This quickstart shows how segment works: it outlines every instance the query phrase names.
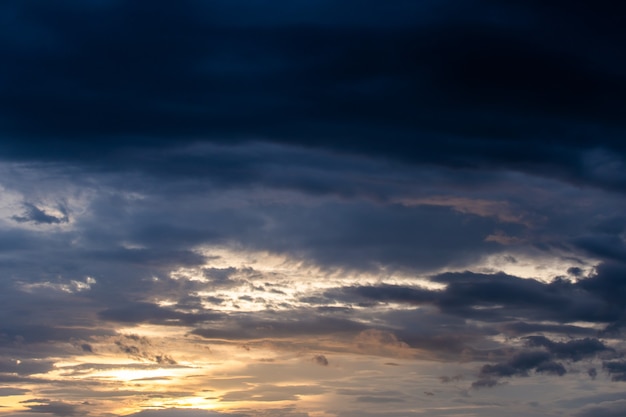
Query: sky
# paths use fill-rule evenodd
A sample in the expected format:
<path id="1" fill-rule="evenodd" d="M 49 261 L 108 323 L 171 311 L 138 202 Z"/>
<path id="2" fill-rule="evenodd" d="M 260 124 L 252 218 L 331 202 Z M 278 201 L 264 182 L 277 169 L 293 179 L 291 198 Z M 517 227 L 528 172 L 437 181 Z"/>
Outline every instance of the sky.
<path id="1" fill-rule="evenodd" d="M 289 417 L 538 416 L 615 417 L 626 413 L 626 2 L 553 0 L 206 0 L 148 1 L 94 0 L 3 0 L 0 7 L 0 417 Z"/>

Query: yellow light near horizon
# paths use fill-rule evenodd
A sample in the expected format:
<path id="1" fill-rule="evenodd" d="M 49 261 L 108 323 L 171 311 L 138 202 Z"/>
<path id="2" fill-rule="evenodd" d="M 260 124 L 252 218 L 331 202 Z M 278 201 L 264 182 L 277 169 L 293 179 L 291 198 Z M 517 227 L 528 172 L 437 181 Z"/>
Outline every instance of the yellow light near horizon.
<path id="1" fill-rule="evenodd" d="M 3 396 L 2 399 L 0 411 L 1 413 L 8 412 L 10 413 L 19 411 L 22 412 L 27 410 L 24 406 L 23 401 L 29 400 L 31 397 L 28 395 L 24 394 L 22 395 L 13 395 Z"/>
<path id="2" fill-rule="evenodd" d="M 111 410 L 113 414 L 124 416 L 134 414 L 143 410 L 152 409 L 175 408 L 179 409 L 183 408 L 209 410 L 225 410 L 226 408 L 222 407 L 218 407 L 216 400 L 199 396 L 195 396 L 193 397 L 186 397 L 176 398 L 170 397 L 154 398 L 147 401 L 135 403 L 131 406 L 124 406 Z"/>
<path id="3" fill-rule="evenodd" d="M 150 384 L 158 384 L 169 383 L 171 378 L 176 376 L 174 370 L 158 368 L 159 369 L 113 369 L 93 372 L 89 377 L 96 378 L 100 378 L 113 379 L 118 381 L 131 382 L 149 379 Z"/>

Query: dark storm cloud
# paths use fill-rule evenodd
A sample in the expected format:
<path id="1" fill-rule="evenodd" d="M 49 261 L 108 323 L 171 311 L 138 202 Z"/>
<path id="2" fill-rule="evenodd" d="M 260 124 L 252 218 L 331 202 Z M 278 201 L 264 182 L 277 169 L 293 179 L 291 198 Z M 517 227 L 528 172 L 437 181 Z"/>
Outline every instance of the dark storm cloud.
<path id="1" fill-rule="evenodd" d="M 319 373 L 332 374 L 326 351 L 484 362 L 473 388 L 488 388 L 532 373 L 563 376 L 573 361 L 584 370 L 604 360 L 604 371 L 617 381 L 626 379 L 620 353 L 626 318 L 625 216 L 626 156 L 624 112 L 626 91 L 625 26 L 617 22 L 625 7 L 595 2 L 456 0 L 430 1 L 276 1 L 269 5 L 256 1 L 105 2 L 8 0 L 0 3 L 0 151 L 2 155 L 0 217 L 0 379 L 9 384 L 44 384 L 31 375 L 54 370 L 52 361 L 79 355 L 119 354 L 153 367 L 171 367 L 184 358 L 168 354 L 145 338 L 115 334 L 115 327 L 147 324 L 186 327 L 191 340 L 213 343 L 303 347 L 308 364 Z M 300 395 L 320 395 L 320 387 L 253 386 L 223 395 L 223 400 L 296 401 Z M 496 272 L 500 262 L 544 267 L 539 255 L 564 263 L 563 277 L 547 282 Z M 212 246 L 252 257 L 284 255 L 285 263 L 275 275 L 211 254 Z M 342 280 L 356 273 L 378 274 L 378 285 L 351 284 L 345 287 L 301 290 L 299 278 Z M 409 403 L 402 392 L 359 391 L 351 395 L 362 405 Z M 25 403 L 32 413 L 79 414 L 77 406 L 50 398 Z M 438 290 L 398 283 L 394 275 L 429 277 L 444 288 Z M 218 416 L 205 411 L 159 410 L 138 415 Z M 89 364 L 65 372 L 84 377 L 100 365 Z M 291 288 L 272 286 L 269 278 L 289 278 Z M 249 302 L 265 309 L 245 312 Z"/>
<path id="2" fill-rule="evenodd" d="M 616 188 L 623 184 L 623 106 L 625 62 L 619 53 L 626 31 L 614 21 L 623 6 L 586 5 L 585 9 L 554 2 L 505 4 L 479 0 L 417 3 L 402 1 L 378 4 L 320 2 L 296 7 L 283 0 L 266 10 L 253 3 L 180 1 L 174 4 L 152 1 L 149 7 L 142 4 L 61 2 L 54 7 L 31 1 L 3 2 L 0 44 L 6 59 L 0 76 L 3 99 L 0 103 L 6 155 L 32 158 L 104 158 L 133 147 L 168 147 L 183 141 L 207 140 L 217 142 L 257 139 L 328 148 L 452 166 L 507 167 Z M 603 18 L 612 24 L 599 25 Z"/>
<path id="3" fill-rule="evenodd" d="M 557 279 L 550 283 L 545 283 L 537 280 L 520 278 L 502 273 L 490 274 L 479 274 L 467 271 L 460 273 L 446 273 L 430 277 L 433 281 L 447 285 L 444 290 L 428 290 L 423 288 L 389 285 L 347 287 L 339 289 L 329 290 L 324 294 L 330 300 L 339 300 L 350 303 L 377 302 L 392 302 L 419 305 L 429 304 L 434 305 L 447 314 L 490 322 L 503 322 L 512 321 L 504 326 L 515 326 L 519 320 L 556 320 L 564 323 L 578 320 L 603 323 L 612 323 L 621 319 L 622 309 L 613 304 L 613 295 L 606 292 L 605 287 L 595 282 L 611 279 L 605 276 L 609 272 L 601 267 L 593 277 L 573 283 Z M 568 331 L 571 327 L 537 327 L 533 324 L 530 328 L 534 331 Z"/>
<path id="4" fill-rule="evenodd" d="M 598 266 L 596 274 L 590 278 L 579 281 L 579 286 L 584 289 L 601 297 L 616 307 L 623 309 L 626 305 L 626 264 L 624 264 L 622 258 L 622 262 L 605 262 Z"/>
<path id="5" fill-rule="evenodd" d="M 548 361 L 543 363 L 542 363 L 535 368 L 535 371 L 539 373 L 543 373 L 555 375 L 559 376 L 563 376 L 567 372 L 564 366 L 560 363 L 552 361 Z"/>
<path id="6" fill-rule="evenodd" d="M 339 300 L 345 302 L 357 302 L 362 299 L 365 300 L 374 300 L 380 302 L 395 302 L 413 304 L 417 305 L 432 303 L 438 298 L 439 292 L 421 288 L 411 288 L 395 285 L 384 284 L 376 286 L 360 286 L 329 290 L 324 293 L 324 297 L 320 300 L 328 301 Z"/>
<path id="7" fill-rule="evenodd" d="M 503 274 L 485 275 L 469 273 L 448 273 L 434 277 L 435 281 L 448 284 L 439 304 L 444 311 L 490 319 L 501 320 L 507 316 L 514 319 L 549 317 L 565 323 L 578 320 L 594 322 L 612 322 L 620 318 L 621 309 L 614 305 L 601 286 L 594 286 L 594 282 L 606 280 L 608 271 L 601 266 L 593 276 L 573 283 L 558 278 L 547 284 L 533 279 L 521 279 Z M 473 313 L 467 306 L 495 306 L 491 313 L 477 311 Z M 505 306 L 501 310 L 498 305 Z"/>
<path id="8" fill-rule="evenodd" d="M 626 381 L 626 362 L 622 361 L 614 361 L 610 362 L 604 362 L 603 367 L 611 376 L 614 381 Z"/>
<path id="9" fill-rule="evenodd" d="M 479 216 L 463 215 L 446 207 L 428 206 L 407 207 L 402 205 L 381 205 L 344 202 L 292 209 L 280 210 L 278 214 L 282 221 L 271 230 L 282 239 L 262 239 L 263 247 L 279 252 L 291 252 L 297 247 L 300 253 L 321 265 L 345 267 L 359 269 L 375 269 L 382 264 L 397 268 L 408 267 L 420 269 L 436 268 L 445 265 L 461 265 L 476 257 L 480 253 L 498 253 L 503 246 L 485 240 L 486 236 L 497 227 L 509 228 L 514 231 L 521 227 L 503 225 L 496 220 Z M 256 238 L 252 237 L 247 244 L 254 244 Z M 456 237 L 452 241 L 447 237 L 452 235 Z"/>
<path id="10" fill-rule="evenodd" d="M 610 234 L 606 233 L 578 237 L 573 243 L 594 256 L 609 260 L 618 261 L 623 260 L 626 255 L 626 245 L 616 233 Z"/>
<path id="11" fill-rule="evenodd" d="M 479 379 L 472 384 L 472 388 L 489 388 L 499 384 L 499 378 L 518 376 L 528 376 L 530 371 L 533 370 L 538 373 L 543 373 L 560 376 L 564 376 L 567 372 L 563 364 L 552 360 L 550 353 L 542 351 L 526 351 L 517 353 L 505 362 L 493 364 L 487 364 L 482 367 L 479 374 Z"/>
<path id="12" fill-rule="evenodd" d="M 446 289 L 439 301 L 440 308 L 450 312 L 459 311 L 466 311 L 468 306 L 494 306 L 497 311 L 499 305 L 506 306 L 505 310 L 495 313 L 499 319 L 505 318 L 508 309 L 516 309 L 533 311 L 542 304 L 550 310 L 557 312 L 570 304 L 567 294 L 567 288 L 562 289 L 555 285 L 555 289 L 551 291 L 548 285 L 536 280 L 520 278 L 501 273 L 495 274 L 478 274 L 465 272 L 463 273 L 446 273 L 433 277 L 434 281 L 447 284 Z M 491 312 L 475 311 L 475 315 L 484 315 L 483 319 L 488 319 Z"/>
<path id="13" fill-rule="evenodd" d="M 520 352 L 506 362 L 491 365 L 491 364 L 484 365 L 481 369 L 480 374 L 483 377 L 509 377 L 517 375 L 520 376 L 526 376 L 530 370 L 535 369 L 542 365 L 550 364 L 550 354 L 542 351 L 530 351 L 528 352 Z"/>
<path id="14" fill-rule="evenodd" d="M 578 361 L 586 357 L 595 355 L 601 352 L 614 351 L 613 349 L 608 347 L 598 339 L 588 338 L 566 341 L 568 342 L 555 342 L 544 336 L 529 336 L 525 338 L 528 342 L 528 345 L 532 347 L 544 347 L 557 358 L 565 359 L 569 359 L 573 361 Z"/>

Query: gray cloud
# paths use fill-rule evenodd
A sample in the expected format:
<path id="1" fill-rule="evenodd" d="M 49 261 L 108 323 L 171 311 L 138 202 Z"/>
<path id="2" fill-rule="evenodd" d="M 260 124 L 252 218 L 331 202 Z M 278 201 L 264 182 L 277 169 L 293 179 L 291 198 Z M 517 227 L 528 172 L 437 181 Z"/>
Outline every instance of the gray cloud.
<path id="1" fill-rule="evenodd" d="M 356 399 L 357 402 L 362 403 L 376 403 L 380 404 L 391 403 L 400 403 L 404 402 L 404 398 L 395 397 L 373 396 L 358 396 Z"/>
<path id="2" fill-rule="evenodd" d="M 483 376 L 483 377 L 471 383 L 472 388 L 477 389 L 488 388 L 492 388 L 498 385 L 504 384 L 500 380 L 496 378 L 488 377 Z"/>
<path id="3" fill-rule="evenodd" d="M 169 325 L 191 325 L 207 321 L 214 321 L 225 317 L 220 313 L 207 312 L 195 314 L 181 312 L 166 308 L 161 307 L 155 304 L 137 302 L 135 303 L 129 303 L 124 306 L 104 310 L 98 313 L 102 319 L 112 321 L 124 323 L 140 323 L 144 322 Z"/>
<path id="4" fill-rule="evenodd" d="M 322 316 L 311 316 L 309 311 L 298 312 L 292 311 L 289 318 L 284 318 L 280 320 L 258 317 L 260 315 L 234 315 L 219 326 L 209 327 L 197 327 L 191 333 L 210 339 L 217 339 L 238 340 L 268 338 L 289 338 L 301 336 L 311 336 L 338 333 L 354 334 L 369 329 L 367 325 L 354 321 L 346 319 Z"/>
<path id="5" fill-rule="evenodd" d="M 595 355 L 601 352 L 614 351 L 614 349 L 608 347 L 598 339 L 587 338 L 583 339 L 572 340 L 565 342 L 555 342 L 550 340 L 544 336 L 529 336 L 525 338 L 528 342 L 529 346 L 538 347 L 544 347 L 557 358 L 568 359 L 575 361 L 578 361 L 586 357 Z"/>
<path id="6" fill-rule="evenodd" d="M 574 415 L 577 417 L 618 417 L 623 415 L 626 410 L 626 401 L 622 400 L 612 401 L 603 402 L 597 405 L 590 405 L 585 407 Z"/>
<path id="7" fill-rule="evenodd" d="M 624 128 L 620 116 L 624 63 L 617 53 L 625 34 L 618 24 L 598 25 L 610 21 L 623 10 L 610 13 L 598 6 L 584 14 L 578 7 L 556 15 L 563 23 L 557 31 L 552 23 L 559 5 L 534 2 L 502 5 L 474 0 L 463 7 L 439 7 L 425 3 L 373 7 L 374 12 L 360 10 L 350 2 L 340 5 L 326 2 L 296 10 L 282 2 L 274 6 L 287 14 L 259 12 L 254 4 L 241 5 L 253 19 L 240 17 L 231 3 L 219 2 L 209 6 L 186 1 L 176 5 L 154 4 L 149 15 L 143 6 L 122 6 L 115 3 L 86 6 L 68 2 L 54 11 L 40 5 L 8 2 L 3 14 L 28 13 L 32 18 L 28 27 L 7 26 L 0 36 L 9 64 L 3 70 L 5 101 L 0 104 L 6 123 L 7 150 L 12 157 L 101 161 L 135 147 L 166 149 L 173 144 L 203 138 L 215 142 L 234 142 L 261 137 L 272 141 L 384 156 L 416 163 L 435 163 L 450 166 L 510 167 L 618 189 L 624 180 L 619 168 L 624 149 L 619 139 Z M 164 43 L 163 28 L 176 28 L 177 38 Z M 45 54 L 32 39 L 45 32 Z M 152 64 L 164 54 L 173 59 L 156 68 Z M 118 33 L 115 37 L 103 29 L 117 23 Z M 580 38 L 575 50 L 568 41 Z M 484 17 L 498 14 L 498 23 Z M 585 155 L 600 147 L 599 155 Z"/>
<path id="8" fill-rule="evenodd" d="M 312 359 L 315 363 L 321 366 L 328 366 L 329 364 L 329 362 L 325 355 L 315 355 Z"/>
<path id="9" fill-rule="evenodd" d="M 0 193 L 0 379 L 6 383 L 44 385 L 53 382 L 32 376 L 51 371 L 55 361 L 110 354 L 165 367 L 184 360 L 144 338 L 118 335 L 117 328 L 168 326 L 168 334 L 179 330 L 197 342 L 299 350 L 326 379 L 346 365 L 338 355 L 328 367 L 327 352 L 388 356 L 409 361 L 417 357 L 447 364 L 481 361 L 484 365 L 473 388 L 490 388 L 509 378 L 539 373 L 567 377 L 568 367 L 602 367 L 615 381 L 623 381 L 623 330 L 626 324 L 625 210 L 626 158 L 624 111 L 625 79 L 623 6 L 552 0 L 498 3 L 485 0 L 430 2 L 295 2 L 280 0 L 269 6 L 243 1 L 122 3 L 61 1 L 53 7 L 43 2 L 5 0 L 0 5 L 0 48 L 7 63 L 0 68 Z M 397 394 L 360 390 L 352 404 L 359 415 L 375 414 L 377 403 L 388 408 L 386 415 L 408 415 L 415 399 Z M 262 385 L 223 394 L 226 401 L 256 397 L 268 403 L 321 393 L 313 388 Z M 31 413 L 78 414 L 83 410 L 59 396 L 27 403 Z M 579 413 L 613 414 L 621 404 L 597 404 Z M 173 409 L 138 413 L 199 416 L 220 414 Z M 263 263 L 269 258 L 283 260 L 274 270 Z M 294 416 L 301 411 L 285 408 L 274 413 Z M 531 416 L 522 408 L 506 411 Z M 348 411 L 323 410 L 343 417 Z M 393 383 L 413 383 L 404 376 Z M 487 407 L 470 411 L 496 413 Z"/>
<path id="10" fill-rule="evenodd" d="M 46 373 L 54 368 L 54 362 L 50 360 L 27 360 L 8 358 L 0 358 L 0 372 L 14 374 L 21 376 L 27 376 L 35 374 Z"/>
<path id="11" fill-rule="evenodd" d="M 130 414 L 131 416 L 140 417 L 215 417 L 227 415 L 233 417 L 247 417 L 247 415 L 236 413 L 235 414 L 231 413 L 226 414 L 217 412 L 198 409 L 180 408 L 166 408 L 168 409 L 150 410 L 144 410 L 137 413 Z"/>
<path id="12" fill-rule="evenodd" d="M 6 396 L 21 395 L 28 393 L 31 390 L 18 388 L 4 387 L 0 387 L 0 397 Z"/>
<path id="13" fill-rule="evenodd" d="M 55 401 L 47 399 L 32 399 L 20 402 L 27 407 L 29 412 L 52 414 L 61 417 L 72 416 L 77 415 L 79 411 L 76 405 L 60 401 Z"/>
<path id="14" fill-rule="evenodd" d="M 123 353 L 135 359 L 143 359 L 151 361 L 161 365 L 176 365 L 177 363 L 170 355 L 160 352 L 154 348 L 148 338 L 132 334 L 119 336 L 117 340 L 114 341 L 115 346 Z"/>
<path id="15" fill-rule="evenodd" d="M 324 393 L 325 389 L 321 387 L 305 385 L 279 387 L 268 384 L 267 385 L 251 388 L 253 389 L 238 391 L 232 391 L 221 397 L 220 400 L 225 402 L 248 401 L 253 400 L 263 402 L 291 401 L 296 400 L 302 395 L 315 395 Z"/>
<path id="16" fill-rule="evenodd" d="M 69 215 L 66 208 L 62 206 L 57 207 L 63 216 L 59 217 L 50 214 L 31 203 L 26 202 L 22 204 L 25 212 L 21 215 L 15 215 L 11 217 L 15 222 L 24 223 L 31 222 L 37 224 L 54 224 L 69 223 Z"/>
<path id="17" fill-rule="evenodd" d="M 520 376 L 526 376 L 530 370 L 536 369 L 540 366 L 548 364 L 548 369 L 554 368 L 554 366 L 550 361 L 550 354 L 546 352 L 538 351 L 519 352 L 506 362 L 491 365 L 491 364 L 484 365 L 481 369 L 480 374 L 485 377 L 509 377 L 517 375 Z"/>
<path id="18" fill-rule="evenodd" d="M 603 362 L 603 368 L 607 370 L 607 371 L 612 377 L 613 381 L 626 381 L 626 362 L 620 361 L 613 361 L 609 362 Z"/>

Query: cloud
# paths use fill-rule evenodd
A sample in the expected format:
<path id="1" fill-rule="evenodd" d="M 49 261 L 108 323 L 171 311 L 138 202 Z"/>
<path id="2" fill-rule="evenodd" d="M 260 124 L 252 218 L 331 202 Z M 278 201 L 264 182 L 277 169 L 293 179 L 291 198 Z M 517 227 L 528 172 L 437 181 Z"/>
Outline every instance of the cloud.
<path id="1" fill-rule="evenodd" d="M 114 341 L 115 346 L 122 352 L 131 357 L 137 359 L 145 359 L 163 365 L 176 365 L 177 363 L 170 355 L 157 351 L 152 345 L 148 338 L 141 336 L 132 334 L 128 335 L 123 335 Z"/>
<path id="2" fill-rule="evenodd" d="M 523 351 L 516 353 L 505 362 L 484 365 L 480 370 L 479 379 L 471 385 L 476 388 L 484 388 L 497 385 L 500 377 L 529 376 L 529 371 L 533 370 L 538 373 L 544 373 L 559 376 L 565 375 L 567 371 L 563 364 L 554 360 L 555 358 L 577 361 L 587 358 L 593 358 L 605 352 L 615 352 L 597 339 L 590 338 L 571 340 L 564 342 L 554 342 L 543 336 L 526 336 L 525 339 L 529 347 L 544 347 L 548 351 Z M 618 381 L 622 372 L 620 362 L 604 362 L 604 368 L 614 375 L 613 380 Z M 594 367 L 587 372 L 593 380 L 598 373 Z"/>
<path id="3" fill-rule="evenodd" d="M 23 395 L 30 392 L 30 390 L 26 389 L 17 388 L 5 387 L 0 387 L 0 397 L 18 395 Z"/>
<path id="4" fill-rule="evenodd" d="M 396 357 L 412 357 L 416 354 L 407 343 L 399 339 L 393 332 L 379 329 L 368 329 L 361 332 L 354 338 L 354 342 L 358 350 L 367 354 L 373 354 Z"/>
<path id="5" fill-rule="evenodd" d="M 129 303 L 123 306 L 107 309 L 99 312 L 99 316 L 103 319 L 117 322 L 128 323 L 140 323 L 144 322 L 171 325 L 190 325 L 205 321 L 213 321 L 224 317 L 223 314 L 210 312 L 194 314 L 190 313 L 185 313 L 162 307 L 155 304 L 139 302 Z"/>
<path id="6" fill-rule="evenodd" d="M 504 384 L 497 379 L 488 377 L 483 377 L 473 382 L 472 383 L 472 388 L 477 389 L 488 388 L 492 388 L 498 385 Z"/>
<path id="7" fill-rule="evenodd" d="M 353 334 L 367 330 L 367 325 L 354 321 L 340 318 L 321 316 L 312 316 L 306 311 L 300 312 L 292 311 L 289 318 L 269 320 L 258 315 L 239 315 L 224 321 L 221 326 L 195 328 L 191 333 L 209 339 L 243 340 L 250 339 L 287 339 L 302 336 L 313 336 L 339 334 Z"/>
<path id="8" fill-rule="evenodd" d="M 417 287 L 390 285 L 360 286 L 329 290 L 324 294 L 331 299 L 356 303 L 370 301 L 422 305 L 434 305 L 441 311 L 449 314 L 486 321 L 503 322 L 504 329 L 520 329 L 519 319 L 531 321 L 548 318 L 562 322 L 582 321 L 617 324 L 621 318 L 621 309 L 614 306 L 622 303 L 621 298 L 615 296 L 621 289 L 621 283 L 618 279 L 622 266 L 601 264 L 592 276 L 574 283 L 560 279 L 547 283 L 533 279 L 526 279 L 501 273 L 489 274 L 479 274 L 470 271 L 438 274 L 430 278 L 435 282 L 445 284 L 445 289 L 433 290 Z M 567 345 L 551 345 L 553 349 L 580 349 L 582 354 L 587 350 L 601 350 L 601 342 L 590 338 Z M 561 327 L 527 323 L 522 325 L 525 331 L 561 331 L 567 334 L 569 331 L 585 333 L 585 330 L 567 326 Z M 531 337 L 532 343 L 542 343 L 547 346 L 545 340 Z"/>
<path id="9" fill-rule="evenodd" d="M 539 373 L 545 373 L 560 376 L 564 376 L 567 372 L 564 366 L 560 363 L 552 361 L 548 361 L 541 364 L 536 367 L 535 371 Z"/>
<path id="10" fill-rule="evenodd" d="M 360 300 L 373 300 L 381 302 L 402 302 L 416 305 L 433 303 L 438 296 L 438 292 L 422 288 L 410 288 L 403 286 L 393 285 L 385 284 L 387 285 L 369 286 L 358 286 L 329 290 L 324 293 L 325 297 L 332 300 L 340 300 L 346 302 L 357 302 Z"/>
<path id="11" fill-rule="evenodd" d="M 404 402 L 404 399 L 396 397 L 371 396 L 360 396 L 356 398 L 356 402 L 363 403 L 375 403 L 379 404 L 392 403 L 390 404 L 396 403 L 400 403 Z"/>
<path id="12" fill-rule="evenodd" d="M 603 368 L 607 370 L 607 371 L 612 377 L 613 381 L 626 381 L 626 362 L 620 361 L 613 361 L 609 362 L 603 362 Z"/>
<path id="13" fill-rule="evenodd" d="M 78 406 L 61 401 L 55 401 L 47 399 L 31 399 L 20 402 L 25 405 L 30 412 L 52 414 L 60 417 L 73 416 L 79 413 Z"/>
<path id="14" fill-rule="evenodd" d="M 69 223 L 69 215 L 66 208 L 59 205 L 58 210 L 62 213 L 60 217 L 49 214 L 45 211 L 30 203 L 26 202 L 23 203 L 24 211 L 23 215 L 15 215 L 10 218 L 19 223 L 24 223 L 31 222 L 37 224 L 54 224 Z"/>
<path id="15" fill-rule="evenodd" d="M 459 14 L 457 7 L 436 7 L 432 2 L 375 6 L 376 11 L 355 11 L 354 5 L 322 3 L 294 8 L 282 2 L 275 7 L 291 11 L 282 17 L 257 10 L 254 3 L 243 6 L 254 19 L 242 18 L 227 1 L 203 5 L 188 0 L 172 5 L 158 1 L 150 8 L 109 3 L 88 6 L 70 2 L 54 10 L 42 5 L 12 1 L 4 4 L 3 14 L 28 13 L 29 26 L 5 26 L 0 38 L 10 64 L 3 67 L 2 78 L 7 80 L 0 109 L 7 122 L 4 126 L 5 148 L 11 157 L 99 162 L 137 148 L 165 149 L 182 142 L 236 143 L 259 137 L 268 141 L 388 157 L 404 161 L 452 166 L 507 167 L 618 189 L 625 182 L 617 170 L 600 176 L 585 154 L 599 146 L 623 161 L 621 97 L 626 85 L 619 74 L 625 63 L 613 52 L 624 38 L 623 30 L 612 25 L 613 35 L 608 37 L 597 24 L 598 15 L 611 19 L 597 7 L 590 13 L 560 13 L 560 32 L 553 28 L 554 6 L 535 2 L 504 5 L 472 0 L 468 13 Z M 570 40 L 582 38 L 579 48 L 572 50 Z M 173 57 L 165 64 L 153 66 L 163 56 Z M 113 37 L 104 28 L 113 26 L 119 31 Z M 497 13 L 498 23 L 484 17 Z M 46 39 L 43 49 L 33 39 Z"/>
<path id="16" fill-rule="evenodd" d="M 0 312 L 0 379 L 20 390 L 35 387 L 48 398 L 28 403 L 32 413 L 79 414 L 75 392 L 54 390 L 80 376 L 99 397 L 110 387 L 89 374 L 104 370 L 95 358 L 166 368 L 194 362 L 197 348 L 210 353 L 211 366 L 222 372 L 230 363 L 242 370 L 219 395 L 226 400 L 290 401 L 294 405 L 275 414 L 299 415 L 299 396 L 329 394 L 328 414 L 409 415 L 419 401 L 441 401 L 439 410 L 422 408 L 424 414 L 461 412 L 502 415 L 498 405 L 464 397 L 456 376 L 436 386 L 448 395 L 410 397 L 409 392 L 432 392 L 433 375 L 465 375 L 481 366 L 474 388 L 490 388 L 513 376 L 550 375 L 550 393 L 573 399 L 580 391 L 565 381 L 570 366 L 587 370 L 599 392 L 612 382 L 596 377 L 600 365 L 616 381 L 623 380 L 623 328 L 626 323 L 625 246 L 626 127 L 623 98 L 626 93 L 623 6 L 551 0 L 496 2 L 490 0 L 363 3 L 355 0 L 303 2 L 280 0 L 269 6 L 253 1 L 152 1 L 149 6 L 119 2 L 40 2 L 8 0 L 0 3 L 0 47 L 6 64 L 0 67 Z M 260 357 L 275 366 L 308 359 L 316 383 L 238 380 Z M 331 403 L 340 369 L 355 386 L 349 405 Z M 170 380 L 173 404 L 201 384 L 192 378 Z M 64 370 L 69 381 L 55 380 L 54 364 L 82 362 Z M 506 410 L 511 415 L 532 415 L 521 400 Z M 367 390 L 363 375 L 390 392 Z M 139 334 L 161 330 L 167 337 L 142 338 Z M 379 368 L 387 356 L 402 366 Z M 184 414 L 188 411 L 172 409 L 143 413 Z M 434 359 L 443 369 L 426 371 Z M 220 415 L 196 410 L 189 415 Z"/>
<path id="17" fill-rule="evenodd" d="M 448 376 L 440 376 L 439 378 L 440 382 L 445 384 L 453 382 L 457 382 L 463 379 L 463 375 L 458 374 L 460 375 Z"/>
<path id="18" fill-rule="evenodd" d="M 167 409 L 151 410 L 143 410 L 136 413 L 130 414 L 130 416 L 139 417 L 217 417 L 226 415 L 232 417 L 246 417 L 247 415 L 235 413 L 236 414 L 230 413 L 226 414 L 218 412 L 199 409 L 181 408 L 165 408 Z"/>
<path id="19" fill-rule="evenodd" d="M 2 357 L 0 357 L 0 372 L 14 374 L 22 376 L 26 376 L 48 372 L 54 368 L 54 361 L 50 360 L 26 360 Z"/>
<path id="20" fill-rule="evenodd" d="M 525 338 L 528 342 L 528 345 L 532 347 L 537 347 L 541 346 L 546 348 L 558 358 L 567 359 L 578 361 L 586 357 L 595 355 L 600 352 L 610 351 L 614 351 L 614 349 L 608 347 L 598 339 L 587 338 L 567 341 L 568 342 L 554 342 L 543 336 L 529 336 Z"/>
<path id="21" fill-rule="evenodd" d="M 312 358 L 313 362 L 321 366 L 328 366 L 329 364 L 329 362 L 325 355 L 317 355 Z"/>
<path id="22" fill-rule="evenodd" d="M 480 373 L 482 377 L 498 377 L 527 376 L 529 371 L 533 369 L 537 370 L 538 366 L 547 365 L 547 370 L 556 369 L 555 365 L 550 362 L 550 354 L 546 352 L 538 351 L 519 352 L 506 362 L 496 364 L 492 365 L 488 364 L 482 367 Z"/>
<path id="23" fill-rule="evenodd" d="M 503 332 L 509 335 L 518 336 L 533 333 L 552 333 L 574 335 L 595 335 L 597 332 L 593 329 L 571 325 L 560 325 L 535 323 L 521 322 L 515 322 L 511 323 L 506 323 L 500 327 Z"/>
<path id="24" fill-rule="evenodd" d="M 574 415 L 577 417 L 618 417 L 623 415 L 626 410 L 626 400 L 618 400 L 616 401 L 609 401 L 603 402 L 597 405 L 590 405 L 586 406 L 581 410 Z"/>
<path id="25" fill-rule="evenodd" d="M 277 386 L 269 384 L 252 388 L 247 390 L 237 391 L 232 391 L 220 397 L 220 400 L 225 402 L 248 401 L 273 402 L 298 400 L 300 396 L 309 395 L 318 395 L 327 391 L 321 386 L 303 385 Z"/>

